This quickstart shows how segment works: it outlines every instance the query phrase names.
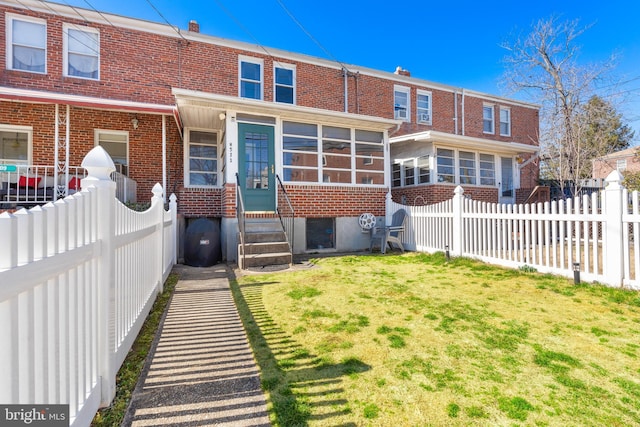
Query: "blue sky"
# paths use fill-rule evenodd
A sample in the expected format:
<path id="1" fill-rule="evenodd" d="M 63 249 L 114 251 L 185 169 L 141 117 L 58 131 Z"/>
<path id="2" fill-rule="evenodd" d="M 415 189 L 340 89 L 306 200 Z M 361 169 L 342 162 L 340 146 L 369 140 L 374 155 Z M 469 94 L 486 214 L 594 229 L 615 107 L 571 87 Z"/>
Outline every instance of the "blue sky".
<path id="1" fill-rule="evenodd" d="M 405 0 L 401 2 L 374 0 L 334 0 L 312 1 L 287 0 L 56 0 L 61 3 L 159 22 L 167 22 L 186 30 L 189 20 L 199 21 L 201 33 L 259 44 L 266 46 L 392 72 L 398 65 L 410 71 L 414 77 L 498 95 L 513 95 L 501 93 L 498 82 L 504 70 L 502 62 L 506 52 L 499 45 L 513 34 L 528 32 L 532 22 L 557 14 L 562 19 L 579 19 L 582 25 L 594 25 L 578 39 L 582 47 L 581 59 L 586 63 L 606 60 L 614 51 L 620 56 L 615 72 L 621 81 L 633 80 L 622 87 L 627 99 L 620 110 L 640 135 L 640 4 L 635 0 L 545 0 L 526 2 L 501 0 L 486 2 L 462 0 L 452 1 Z M 289 16 L 280 3 L 284 4 L 291 14 L 317 42 L 313 41 Z"/>

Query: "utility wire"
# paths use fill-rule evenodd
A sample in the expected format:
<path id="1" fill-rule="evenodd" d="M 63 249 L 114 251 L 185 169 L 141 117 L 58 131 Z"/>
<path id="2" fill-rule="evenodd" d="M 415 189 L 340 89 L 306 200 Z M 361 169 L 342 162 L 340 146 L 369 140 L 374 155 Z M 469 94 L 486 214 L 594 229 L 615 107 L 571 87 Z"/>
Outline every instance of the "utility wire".
<path id="1" fill-rule="evenodd" d="M 189 44 L 189 42 L 182 34 L 178 28 L 170 23 L 167 19 L 155 6 L 151 1 L 152 0 L 146 0 L 147 2 L 156 12 L 165 22 L 168 25 L 185 41 Z"/>
<path id="2" fill-rule="evenodd" d="M 333 56 L 329 50 L 324 47 L 300 22 L 290 11 L 284 4 L 281 0 L 276 0 L 281 7 L 294 22 L 328 57 L 340 65 L 344 70 L 348 71 L 347 66 Z"/>

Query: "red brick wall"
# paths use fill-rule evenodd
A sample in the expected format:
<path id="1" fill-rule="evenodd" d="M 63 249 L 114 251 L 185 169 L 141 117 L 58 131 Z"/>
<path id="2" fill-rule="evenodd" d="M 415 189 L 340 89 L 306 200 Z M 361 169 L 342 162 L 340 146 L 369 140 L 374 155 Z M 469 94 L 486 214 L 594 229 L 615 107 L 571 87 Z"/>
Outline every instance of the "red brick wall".
<path id="1" fill-rule="evenodd" d="M 332 187 L 305 185 L 284 185 L 296 212 L 296 216 L 305 217 L 339 217 L 343 216 L 352 217 L 368 212 L 381 216 L 385 214 L 385 203 L 387 190 L 383 188 L 353 187 L 342 187 L 336 186 Z"/>
<path id="2" fill-rule="evenodd" d="M 403 196 L 406 196 L 406 205 L 429 205 L 452 199 L 456 185 L 449 185 L 437 184 L 435 185 L 424 185 L 408 187 L 394 188 L 392 191 L 392 200 L 398 203 L 402 203 Z M 464 190 L 464 195 L 476 200 L 494 203 L 498 202 L 498 188 L 485 187 L 463 186 Z"/>

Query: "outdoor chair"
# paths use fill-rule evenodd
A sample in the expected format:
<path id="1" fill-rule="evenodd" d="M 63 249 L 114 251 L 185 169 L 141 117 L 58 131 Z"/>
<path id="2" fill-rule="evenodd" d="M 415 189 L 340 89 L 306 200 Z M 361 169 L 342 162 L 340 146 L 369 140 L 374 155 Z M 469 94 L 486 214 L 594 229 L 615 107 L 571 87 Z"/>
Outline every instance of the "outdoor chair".
<path id="1" fill-rule="evenodd" d="M 404 252 L 404 248 L 400 236 L 404 231 L 407 214 L 403 208 L 393 214 L 391 224 L 383 227 L 375 227 L 370 230 L 370 252 L 372 252 L 375 243 L 380 241 L 380 251 L 384 254 L 386 250 L 387 244 L 392 250 L 395 243 L 401 251 Z"/>

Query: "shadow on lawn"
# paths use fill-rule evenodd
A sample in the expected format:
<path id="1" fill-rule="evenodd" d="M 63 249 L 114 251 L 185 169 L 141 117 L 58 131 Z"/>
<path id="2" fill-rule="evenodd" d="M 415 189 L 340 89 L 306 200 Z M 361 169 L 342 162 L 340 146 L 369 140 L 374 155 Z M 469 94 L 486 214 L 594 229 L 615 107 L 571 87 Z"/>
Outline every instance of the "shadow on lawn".
<path id="1" fill-rule="evenodd" d="M 351 413 L 349 403 L 343 396 L 342 377 L 367 371 L 372 367 L 356 359 L 349 359 L 339 363 L 327 363 L 309 352 L 278 327 L 266 310 L 262 301 L 262 289 L 268 282 L 239 286 L 235 278 L 230 282 L 235 301 L 259 366 L 261 371 L 261 383 L 264 390 L 269 392 L 272 406 L 271 410 L 277 424 L 285 426 L 306 426 L 309 420 L 324 420 L 342 416 Z M 338 425 L 345 427 L 356 426 L 353 422 Z"/>

